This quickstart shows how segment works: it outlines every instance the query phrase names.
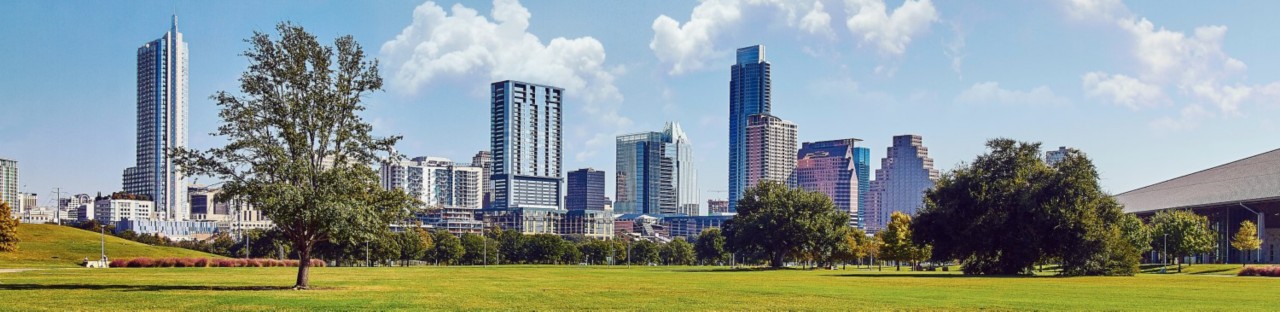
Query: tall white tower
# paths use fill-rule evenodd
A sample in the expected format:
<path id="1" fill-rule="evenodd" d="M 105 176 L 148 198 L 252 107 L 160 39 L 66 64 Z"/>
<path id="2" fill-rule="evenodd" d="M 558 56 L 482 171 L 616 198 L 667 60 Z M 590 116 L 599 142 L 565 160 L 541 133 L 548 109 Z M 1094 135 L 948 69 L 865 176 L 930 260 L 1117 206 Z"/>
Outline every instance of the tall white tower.
<path id="1" fill-rule="evenodd" d="M 171 29 L 160 38 L 145 44 L 137 50 L 137 166 L 125 169 L 123 176 L 124 192 L 148 196 L 153 200 L 156 211 L 166 218 L 172 220 L 185 220 L 190 218 L 190 208 L 188 204 L 186 178 L 169 156 L 169 150 L 187 145 L 188 90 L 188 47 L 177 27 L 177 17 L 173 16 Z"/>

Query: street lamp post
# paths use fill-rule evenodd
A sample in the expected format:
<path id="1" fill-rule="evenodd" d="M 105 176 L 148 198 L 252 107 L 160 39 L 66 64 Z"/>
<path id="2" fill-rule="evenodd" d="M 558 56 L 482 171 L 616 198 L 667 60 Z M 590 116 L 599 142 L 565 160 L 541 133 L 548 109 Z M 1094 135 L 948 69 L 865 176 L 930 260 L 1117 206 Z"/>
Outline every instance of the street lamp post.
<path id="1" fill-rule="evenodd" d="M 1161 273 L 1165 273 L 1166 268 L 1168 264 L 1167 253 L 1167 238 L 1168 234 L 1164 232 L 1162 241 L 1163 249 L 1163 254 L 1162 259 L 1163 264 L 1161 268 Z"/>

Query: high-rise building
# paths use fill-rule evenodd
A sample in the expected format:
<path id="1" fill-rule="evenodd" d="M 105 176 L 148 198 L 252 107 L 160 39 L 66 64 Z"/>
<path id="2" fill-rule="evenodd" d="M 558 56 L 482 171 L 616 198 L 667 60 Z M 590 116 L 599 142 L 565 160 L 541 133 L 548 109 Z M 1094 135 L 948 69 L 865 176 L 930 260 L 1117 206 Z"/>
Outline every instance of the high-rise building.
<path id="1" fill-rule="evenodd" d="M 759 114 L 750 116 L 746 129 L 745 152 L 745 182 L 748 187 L 753 187 L 762 181 L 772 181 L 781 183 L 790 187 L 795 187 L 795 176 L 797 145 L 797 126 L 793 123 L 768 114 Z M 730 204 L 732 209 L 735 199 L 731 199 Z"/>
<path id="2" fill-rule="evenodd" d="M 21 211 L 21 204 L 19 196 L 20 186 L 18 162 L 14 160 L 0 158 L 0 202 L 8 203 L 12 215 L 17 216 Z"/>
<path id="3" fill-rule="evenodd" d="M 171 29 L 160 38 L 145 44 L 137 50 L 137 115 L 136 166 L 126 169 L 123 174 L 123 187 L 125 192 L 147 196 L 153 202 L 156 210 L 175 220 L 187 220 L 189 215 L 186 178 L 169 156 L 169 150 L 187 146 L 188 89 L 188 47 L 177 27 L 177 19 L 174 15 Z"/>
<path id="4" fill-rule="evenodd" d="M 472 166 L 482 168 L 481 183 L 483 189 L 482 198 L 482 206 L 485 210 L 491 208 L 493 198 L 494 188 L 491 176 L 493 164 L 491 154 L 488 150 L 480 151 L 472 158 Z"/>
<path id="5" fill-rule="evenodd" d="M 742 197 L 744 189 L 750 186 L 747 182 L 746 145 L 746 136 L 749 116 L 770 113 L 771 105 L 771 80 L 770 76 L 771 64 L 765 60 L 765 47 L 760 45 L 741 48 L 737 50 L 737 63 L 731 66 L 731 73 L 729 99 L 729 199 L 730 211 L 736 211 L 736 201 Z"/>
<path id="6" fill-rule="evenodd" d="M 1061 146 L 1056 150 L 1047 151 L 1045 155 L 1045 159 L 1046 163 L 1050 166 L 1054 166 L 1059 162 L 1065 159 L 1066 156 L 1069 149 L 1065 146 Z"/>
<path id="7" fill-rule="evenodd" d="M 20 193 L 19 196 L 20 200 L 21 212 L 31 211 L 37 208 L 39 202 L 37 193 Z"/>
<path id="8" fill-rule="evenodd" d="M 884 229 L 892 212 L 896 211 L 914 215 L 922 205 L 924 193 L 934 186 L 934 182 L 939 178 L 939 171 L 933 168 L 933 160 L 928 157 L 928 149 L 922 145 L 922 138 L 918 135 L 900 135 L 893 138 L 893 145 L 887 149 L 887 156 L 882 159 L 881 168 L 876 171 L 876 177 L 870 187 L 869 209 L 865 216 L 864 227 L 868 233 L 874 233 Z"/>
<path id="9" fill-rule="evenodd" d="M 705 215 L 706 211 L 702 210 L 698 198 L 696 176 L 696 170 L 693 163 L 692 148 L 690 141 L 677 123 L 667 123 L 662 132 L 645 132 L 617 136 L 616 179 L 616 186 L 614 209 L 619 213 L 631 213 Z"/>
<path id="10" fill-rule="evenodd" d="M 456 164 L 448 159 L 435 157 L 417 157 L 410 160 L 383 163 L 379 171 L 382 187 L 389 190 L 400 189 L 417 199 L 427 207 L 476 208 L 481 208 L 482 192 L 481 179 L 483 168 Z"/>
<path id="11" fill-rule="evenodd" d="M 565 202 L 567 210 L 604 210 L 609 203 L 609 199 L 605 195 L 605 172 L 591 168 L 584 168 L 567 173 L 567 185 Z"/>
<path id="12" fill-rule="evenodd" d="M 527 208 L 561 209 L 563 193 L 562 186 L 562 104 L 563 88 L 507 80 L 491 84 L 491 148 L 493 160 L 493 180 L 495 188 L 493 209 Z"/>
<path id="13" fill-rule="evenodd" d="M 727 200 L 721 200 L 711 199 L 707 201 L 708 211 L 708 215 L 713 215 L 724 214 L 729 212 L 728 205 L 729 205 Z"/>
<path id="14" fill-rule="evenodd" d="M 866 213 L 869 206 L 868 201 L 870 190 L 871 181 L 870 172 L 870 149 L 866 147 L 854 147 L 854 153 L 853 160 L 855 168 L 855 173 L 857 177 L 857 199 L 858 214 L 852 218 L 856 228 L 864 228 L 863 222 L 866 218 Z"/>
<path id="15" fill-rule="evenodd" d="M 860 139 L 851 138 L 847 139 L 803 143 L 797 155 L 795 174 L 797 187 L 806 191 L 823 193 L 831 199 L 837 209 L 849 213 L 852 225 L 856 226 L 858 211 L 864 207 L 858 206 L 858 186 L 860 181 L 857 173 L 855 145 Z"/>

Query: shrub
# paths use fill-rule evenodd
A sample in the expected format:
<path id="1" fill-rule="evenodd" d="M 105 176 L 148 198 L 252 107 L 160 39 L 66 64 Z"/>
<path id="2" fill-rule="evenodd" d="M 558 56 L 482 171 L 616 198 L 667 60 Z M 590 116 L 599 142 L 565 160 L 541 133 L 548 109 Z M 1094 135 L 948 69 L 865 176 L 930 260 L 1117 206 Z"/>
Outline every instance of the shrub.
<path id="1" fill-rule="evenodd" d="M 154 261 L 149 258 L 133 258 L 127 263 L 127 267 L 134 268 L 139 268 L 154 267 Z"/>
<path id="2" fill-rule="evenodd" d="M 174 267 L 176 262 L 176 259 L 172 258 L 160 258 L 155 260 L 155 267 Z"/>
<path id="3" fill-rule="evenodd" d="M 110 267 L 127 267 L 128 261 L 127 259 L 115 259 L 110 261 Z"/>
<path id="4" fill-rule="evenodd" d="M 325 267 L 326 265 L 324 261 L 317 259 L 312 259 L 310 260 L 312 268 L 313 267 Z"/>
<path id="5" fill-rule="evenodd" d="M 195 267 L 196 262 L 201 259 L 187 258 L 178 258 L 175 267 Z"/>
<path id="6" fill-rule="evenodd" d="M 203 258 L 198 258 L 194 260 L 193 265 L 193 266 L 198 267 L 209 267 L 210 262 L 209 259 Z"/>
<path id="7" fill-rule="evenodd" d="M 234 261 L 230 259 L 218 259 L 213 262 L 214 263 L 213 267 L 234 267 Z"/>
<path id="8" fill-rule="evenodd" d="M 248 260 L 244 259 L 235 259 L 233 260 L 234 264 L 233 267 L 247 267 L 248 265 Z"/>
<path id="9" fill-rule="evenodd" d="M 1268 266 L 1264 267 L 1258 266 L 1251 267 L 1247 267 L 1241 270 L 1238 274 L 1238 276 L 1257 276 L 1276 277 L 1280 277 L 1280 266 Z"/>
<path id="10" fill-rule="evenodd" d="M 249 267 L 262 267 L 264 266 L 263 261 L 262 261 L 258 259 L 247 259 L 246 262 L 246 266 Z"/>

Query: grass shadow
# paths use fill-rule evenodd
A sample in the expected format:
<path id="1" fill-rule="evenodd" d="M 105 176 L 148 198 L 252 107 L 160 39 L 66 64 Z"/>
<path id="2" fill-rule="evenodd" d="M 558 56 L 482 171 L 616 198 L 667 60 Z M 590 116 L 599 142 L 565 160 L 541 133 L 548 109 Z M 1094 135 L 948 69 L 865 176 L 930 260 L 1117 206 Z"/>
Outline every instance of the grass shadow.
<path id="1" fill-rule="evenodd" d="M 0 283 L 0 290 L 106 290 L 129 291 L 165 291 L 188 290 L 219 291 L 264 291 L 293 290 L 293 287 L 283 286 L 219 286 L 197 285 L 129 285 L 107 284 L 16 284 Z M 309 290 L 322 290 L 330 288 L 321 288 L 313 287 Z"/>
<path id="2" fill-rule="evenodd" d="M 929 278 L 1057 278 L 1061 276 L 1053 275 L 972 275 L 958 274 L 936 273 L 850 273 L 846 274 L 835 274 L 827 276 L 842 277 L 871 277 L 875 278 L 896 277 Z"/>
<path id="3" fill-rule="evenodd" d="M 694 272 L 717 273 L 740 272 L 756 272 L 779 271 L 810 271 L 810 269 L 792 268 L 787 267 L 783 268 L 755 267 L 742 267 L 738 268 L 692 268 L 676 269 L 670 270 L 676 272 Z"/>
<path id="4" fill-rule="evenodd" d="M 1223 269 L 1211 270 L 1203 271 L 1192 273 L 1189 274 L 1193 275 L 1212 274 L 1230 271 L 1239 269 L 1241 268 L 1225 268 Z"/>

